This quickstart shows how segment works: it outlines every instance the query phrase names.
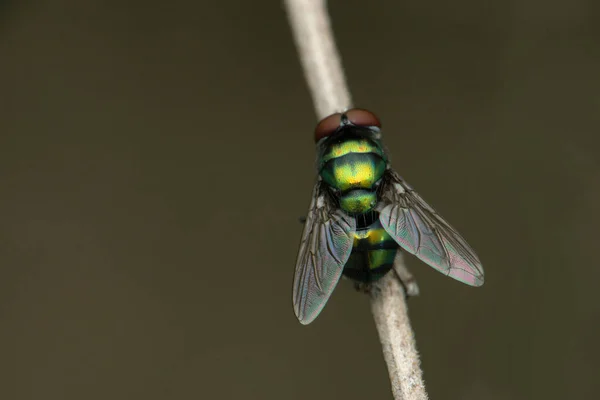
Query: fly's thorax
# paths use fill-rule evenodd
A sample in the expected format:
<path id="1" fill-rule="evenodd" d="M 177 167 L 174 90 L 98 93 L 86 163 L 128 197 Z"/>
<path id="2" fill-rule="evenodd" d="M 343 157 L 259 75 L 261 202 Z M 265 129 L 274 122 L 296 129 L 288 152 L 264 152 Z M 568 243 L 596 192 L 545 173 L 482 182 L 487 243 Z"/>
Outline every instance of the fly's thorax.
<path id="1" fill-rule="evenodd" d="M 320 162 L 320 174 L 324 182 L 333 189 L 339 200 L 340 208 L 348 213 L 359 214 L 370 210 L 377 204 L 377 186 L 385 171 L 387 163 L 383 150 L 377 143 L 365 138 L 353 138 L 333 143 L 324 150 Z"/>
<path id="2" fill-rule="evenodd" d="M 352 215 L 361 214 L 369 211 L 373 209 L 377 202 L 377 193 L 373 190 L 368 190 L 354 189 L 339 195 L 339 205 L 342 210 Z"/>
<path id="3" fill-rule="evenodd" d="M 327 163 L 330 159 L 338 158 L 351 153 L 366 154 L 372 153 L 378 155 L 384 160 L 386 156 L 380 141 L 371 138 L 358 136 L 352 132 L 346 136 L 343 136 L 325 145 L 321 150 L 321 164 Z"/>

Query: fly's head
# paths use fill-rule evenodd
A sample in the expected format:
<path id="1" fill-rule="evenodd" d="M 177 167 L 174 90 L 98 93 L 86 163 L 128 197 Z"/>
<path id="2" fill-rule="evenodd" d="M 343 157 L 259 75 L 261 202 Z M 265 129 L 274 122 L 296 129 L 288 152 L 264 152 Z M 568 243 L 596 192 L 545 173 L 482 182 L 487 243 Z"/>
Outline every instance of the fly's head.
<path id="1" fill-rule="evenodd" d="M 317 125 L 314 132 L 314 138 L 317 148 L 317 171 L 320 171 L 325 161 L 324 157 L 332 146 L 353 139 L 367 139 L 376 147 L 377 147 L 384 157 L 386 152 L 382 142 L 381 123 L 377 116 L 368 110 L 355 108 L 339 113 L 334 113 L 322 119 Z"/>
<path id="2" fill-rule="evenodd" d="M 343 140 L 348 137 L 364 137 L 374 140 L 380 140 L 381 136 L 381 123 L 377 116 L 368 110 L 354 108 L 341 113 L 335 113 L 324 118 L 316 126 L 314 134 L 314 140 L 317 145 L 326 144 L 335 141 Z"/>

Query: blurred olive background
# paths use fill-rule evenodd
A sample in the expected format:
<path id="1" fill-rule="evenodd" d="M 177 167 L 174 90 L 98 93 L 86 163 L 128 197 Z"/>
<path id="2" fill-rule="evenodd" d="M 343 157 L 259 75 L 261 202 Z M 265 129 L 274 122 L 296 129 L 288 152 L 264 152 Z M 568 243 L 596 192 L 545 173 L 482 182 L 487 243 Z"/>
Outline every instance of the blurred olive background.
<path id="1" fill-rule="evenodd" d="M 300 233 L 314 180 L 312 131 L 316 119 L 280 1 L 116 1 L 2 1 L 0 28 L 0 399 L 391 399 L 390 388 L 367 298 L 355 293 L 348 281 L 340 285 L 319 319 L 307 328 L 298 323 L 291 308 L 291 281 Z M 422 294 L 409 304 L 429 394 L 432 399 L 592 399 L 599 390 L 600 308 L 598 250 L 600 215 L 600 3 L 592 0 L 433 1 L 334 0 L 329 5 L 356 104 L 379 113 L 395 168 L 469 240 L 484 262 L 487 284 L 475 290 L 445 277 L 411 257 L 408 263 L 418 278 Z"/>

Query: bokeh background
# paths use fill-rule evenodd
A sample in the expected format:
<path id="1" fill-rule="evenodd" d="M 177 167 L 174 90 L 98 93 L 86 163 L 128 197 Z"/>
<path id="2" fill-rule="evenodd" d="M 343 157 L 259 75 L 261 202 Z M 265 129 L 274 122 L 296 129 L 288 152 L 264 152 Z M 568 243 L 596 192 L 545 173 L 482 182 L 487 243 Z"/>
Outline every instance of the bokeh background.
<path id="1" fill-rule="evenodd" d="M 312 131 L 316 119 L 280 1 L 3 0 L 0 13 L 0 398 L 8 400 L 43 399 L 391 399 L 391 392 L 367 298 L 355 293 L 348 281 L 340 285 L 319 319 L 307 328 L 298 323 L 291 308 L 291 280 L 301 228 L 297 218 L 306 213 L 314 177 Z M 395 168 L 469 240 L 484 262 L 487 284 L 475 290 L 445 277 L 411 257 L 409 263 L 423 294 L 408 304 L 431 399 L 594 399 L 599 390 L 600 270 L 598 253 L 600 217 L 600 3 L 594 0 L 546 1 L 539 0 L 447 1 L 334 0 L 329 6 L 356 105 L 378 112 Z"/>

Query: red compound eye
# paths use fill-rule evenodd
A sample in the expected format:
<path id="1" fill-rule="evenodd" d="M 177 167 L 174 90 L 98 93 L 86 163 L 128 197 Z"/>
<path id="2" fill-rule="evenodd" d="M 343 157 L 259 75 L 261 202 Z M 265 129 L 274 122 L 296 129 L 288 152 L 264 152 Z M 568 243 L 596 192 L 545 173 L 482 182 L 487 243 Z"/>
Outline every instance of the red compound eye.
<path id="1" fill-rule="evenodd" d="M 339 127 L 341 123 L 341 119 L 342 113 L 336 113 L 326 117 L 320 121 L 317 125 L 315 129 L 314 136 L 315 142 L 317 142 L 323 138 L 328 136 L 335 132 Z"/>
<path id="2" fill-rule="evenodd" d="M 361 109 L 351 109 L 346 112 L 347 117 L 350 122 L 357 126 L 361 126 L 366 127 L 375 126 L 381 129 L 381 123 L 377 116 L 371 112 L 367 110 Z"/>
<path id="3" fill-rule="evenodd" d="M 377 117 L 372 112 L 362 109 L 352 109 L 345 112 L 348 122 L 354 125 L 368 127 L 373 126 L 381 128 L 381 123 Z M 321 120 L 316 127 L 314 137 L 316 143 L 323 138 L 328 136 L 335 132 L 339 128 L 342 123 L 342 113 L 335 113 Z"/>

